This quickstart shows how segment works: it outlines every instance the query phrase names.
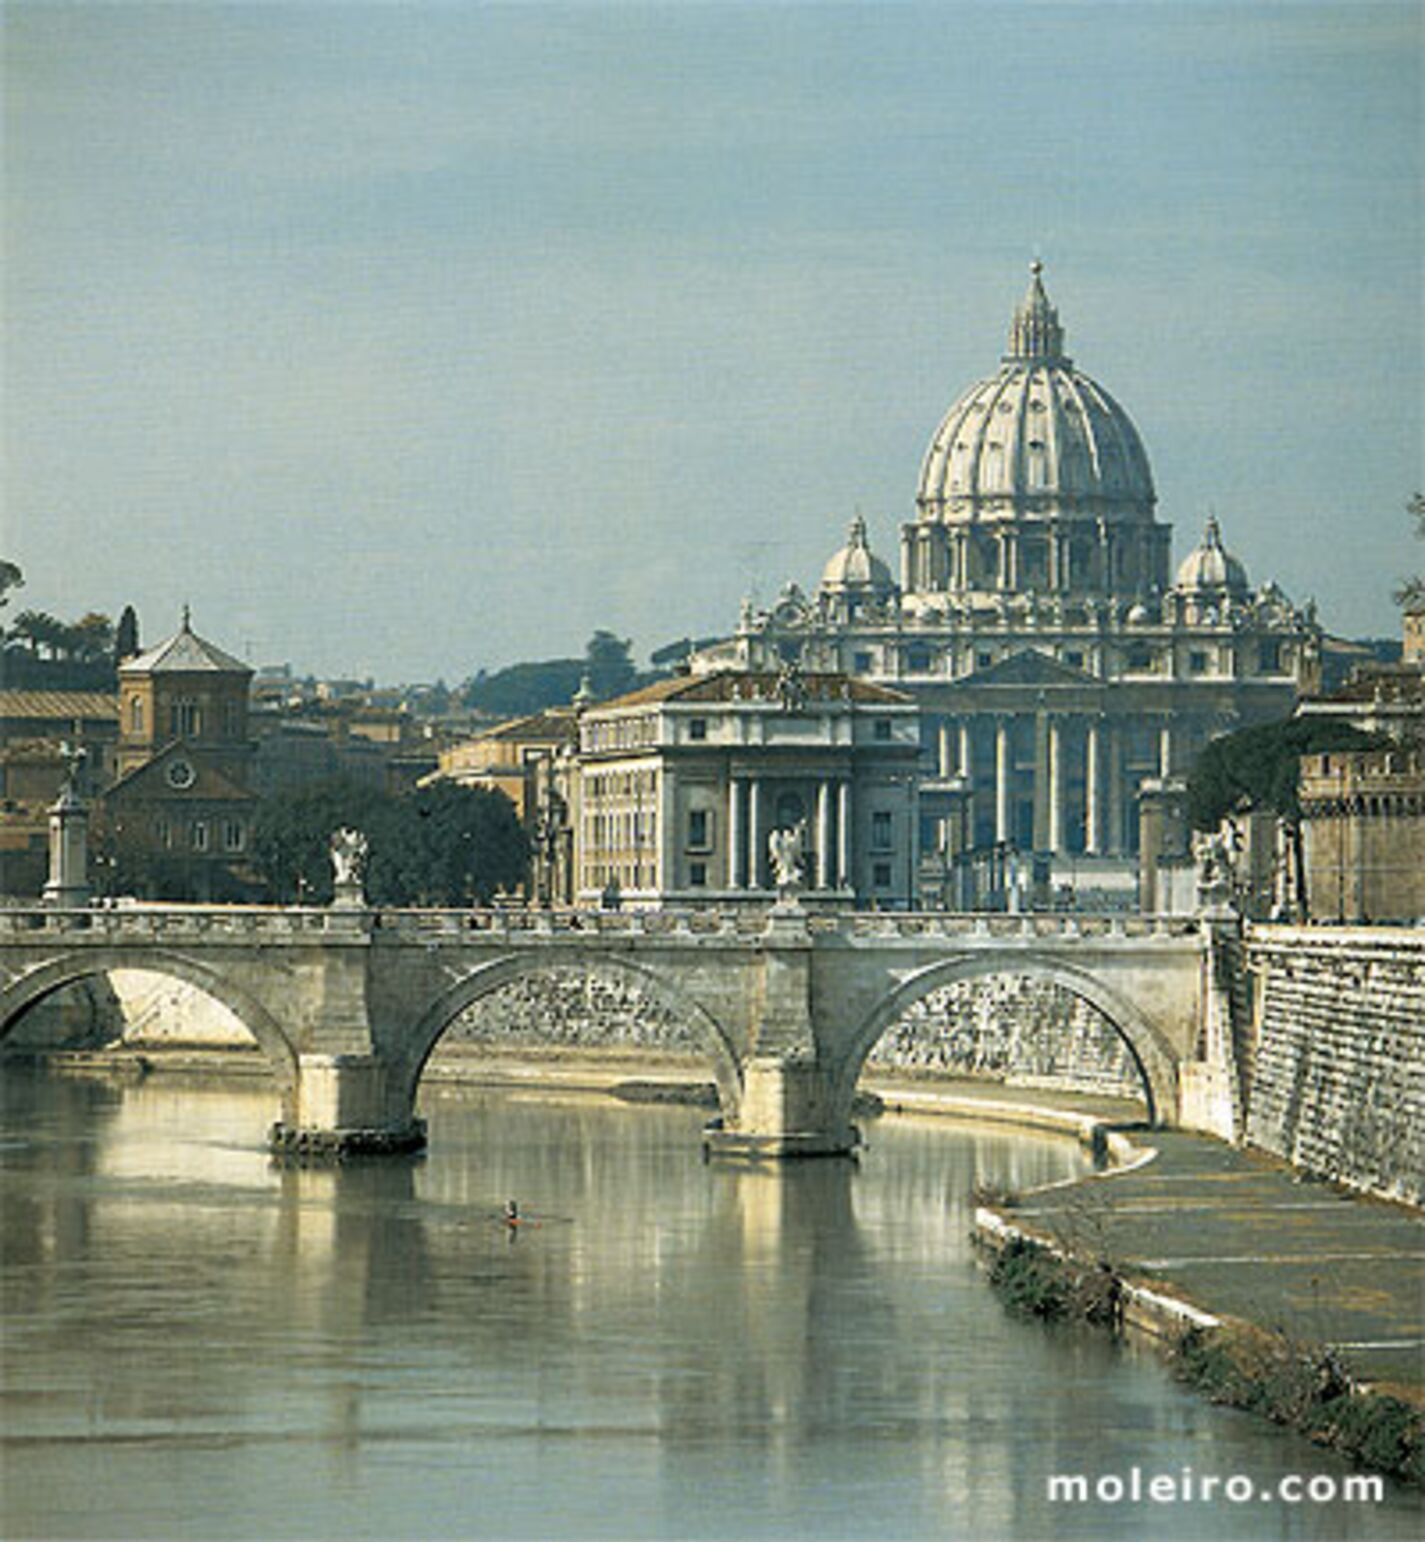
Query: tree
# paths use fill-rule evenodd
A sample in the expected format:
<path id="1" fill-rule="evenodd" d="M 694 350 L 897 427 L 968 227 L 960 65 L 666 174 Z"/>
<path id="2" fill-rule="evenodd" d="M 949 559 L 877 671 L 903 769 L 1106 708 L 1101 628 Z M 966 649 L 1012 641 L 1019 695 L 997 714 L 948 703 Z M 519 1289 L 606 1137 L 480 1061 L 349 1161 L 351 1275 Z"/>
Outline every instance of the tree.
<path id="1" fill-rule="evenodd" d="M 51 658 L 57 657 L 66 638 L 67 628 L 58 618 L 46 612 L 27 610 L 18 614 L 10 634 L 25 643 L 33 657 L 39 658 L 42 650 Z"/>
<path id="2" fill-rule="evenodd" d="M 1405 580 L 1393 595 L 1394 601 L 1409 613 L 1425 608 L 1425 575 L 1415 575 Z M 1418 539 L 1425 540 L 1425 494 L 1417 493 L 1406 503 L 1406 511 L 1416 522 L 1415 534 Z"/>
<path id="3" fill-rule="evenodd" d="M 334 891 L 329 838 L 343 825 L 363 831 L 368 840 L 364 890 L 371 904 L 459 906 L 487 903 L 499 890 L 515 888 L 527 875 L 529 844 L 511 802 L 500 793 L 439 782 L 398 799 L 352 782 L 331 782 L 275 796 L 261 804 L 254 825 L 252 859 L 274 900 L 328 903 Z"/>
<path id="4" fill-rule="evenodd" d="M 8 594 L 11 589 L 17 589 L 24 586 L 24 579 L 22 571 L 16 564 L 7 559 L 0 558 L 0 610 L 8 603 Z"/>
<path id="5" fill-rule="evenodd" d="M 512 717 L 537 712 L 547 707 L 568 704 L 578 688 L 584 665 L 577 658 L 519 663 L 491 674 L 481 673 L 462 688 L 462 700 L 467 707 L 501 717 Z"/>
<path id="6" fill-rule="evenodd" d="M 1371 749 L 1387 742 L 1337 719 L 1306 717 L 1252 726 L 1210 741 L 1199 756 L 1189 775 L 1187 789 L 1189 819 L 1195 831 L 1216 831 L 1224 819 L 1253 810 L 1270 811 L 1283 821 L 1292 845 L 1297 887 L 1297 903 L 1303 917 L 1308 914 L 1298 796 L 1300 756 L 1325 751 Z"/>
<path id="7" fill-rule="evenodd" d="M 595 630 L 586 647 L 585 670 L 590 689 L 597 700 L 606 700 L 630 689 L 634 683 L 636 672 L 629 653 L 630 640 L 618 638 L 606 629 Z"/>
<path id="8" fill-rule="evenodd" d="M 1188 778 L 1188 811 L 1193 828 L 1202 831 L 1216 830 L 1225 817 L 1251 809 L 1264 809 L 1292 822 L 1301 815 L 1298 799 L 1299 759 L 1302 755 L 1340 749 L 1368 749 L 1381 746 L 1382 740 L 1338 719 L 1305 717 L 1252 726 L 1210 741 L 1199 756 Z"/>
<path id="9" fill-rule="evenodd" d="M 436 782 L 401 799 L 408 826 L 414 834 L 407 848 L 410 901 L 426 904 L 458 906 L 489 903 L 499 890 L 514 890 L 527 876 L 530 854 L 528 838 L 509 799 L 499 791 L 465 787 L 449 782 Z"/>
<path id="10" fill-rule="evenodd" d="M 384 881 L 390 849 L 400 844 L 388 838 L 391 799 L 375 790 L 350 781 L 338 780 L 303 787 L 266 799 L 260 805 L 254 820 L 251 854 L 254 868 L 267 886 L 271 898 L 278 903 L 330 901 L 334 891 L 329 839 L 334 831 L 344 826 L 361 829 L 368 837 L 367 892 L 371 896 L 378 880 Z"/>
<path id="11" fill-rule="evenodd" d="M 114 625 L 109 616 L 95 612 L 88 612 L 69 629 L 69 650 L 72 657 L 80 662 L 90 663 L 109 658 L 114 642 Z"/>
<path id="12" fill-rule="evenodd" d="M 113 653 L 116 666 L 128 658 L 137 655 L 140 651 L 138 619 L 132 604 L 126 604 L 121 613 L 114 637 L 114 646 Z"/>

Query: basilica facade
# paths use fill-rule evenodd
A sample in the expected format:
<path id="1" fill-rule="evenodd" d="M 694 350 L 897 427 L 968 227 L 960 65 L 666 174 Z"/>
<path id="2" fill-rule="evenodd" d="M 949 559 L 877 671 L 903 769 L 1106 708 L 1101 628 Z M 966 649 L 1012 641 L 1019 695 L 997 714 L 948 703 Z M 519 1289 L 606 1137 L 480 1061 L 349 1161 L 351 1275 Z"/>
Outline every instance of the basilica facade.
<path id="1" fill-rule="evenodd" d="M 1311 608 L 1298 608 L 1271 582 L 1255 587 L 1210 518 L 1197 545 L 1173 568 L 1170 526 L 1160 520 L 1148 455 L 1130 416 L 1102 385 L 1074 365 L 1036 262 L 998 367 L 962 391 L 932 434 L 921 468 L 913 518 L 901 526 L 899 579 L 873 551 L 865 522 L 858 517 L 810 594 L 790 583 L 766 610 L 745 603 L 735 635 L 693 656 L 695 673 L 772 669 L 792 662 L 804 671 L 840 673 L 910 694 L 921 710 L 922 758 L 919 839 L 923 873 L 940 873 L 940 903 L 966 902 L 969 867 L 1002 873 L 1006 853 L 1057 887 L 1072 886 L 1085 897 L 1130 886 L 1139 839 L 1138 798 L 1145 785 L 1182 775 L 1207 739 L 1252 722 L 1283 717 L 1319 683 L 1321 635 Z"/>

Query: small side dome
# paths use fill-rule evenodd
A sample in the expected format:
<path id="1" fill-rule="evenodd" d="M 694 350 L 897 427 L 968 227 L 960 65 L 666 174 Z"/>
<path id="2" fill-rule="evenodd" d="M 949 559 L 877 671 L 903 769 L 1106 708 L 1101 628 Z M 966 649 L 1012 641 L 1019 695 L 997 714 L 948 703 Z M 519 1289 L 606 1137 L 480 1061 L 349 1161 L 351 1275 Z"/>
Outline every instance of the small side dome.
<path id="1" fill-rule="evenodd" d="M 819 595 L 826 596 L 854 593 L 862 597 L 886 598 L 895 590 L 895 583 L 887 564 L 871 552 L 868 545 L 865 521 L 859 514 L 851 524 L 846 545 L 839 549 L 826 564 L 819 585 Z"/>
<path id="2" fill-rule="evenodd" d="M 1184 559 L 1177 572 L 1176 586 L 1180 591 L 1200 595 L 1206 594 L 1244 598 L 1248 595 L 1249 585 L 1245 566 L 1222 546 L 1219 524 L 1214 516 L 1209 516 L 1201 544 Z"/>

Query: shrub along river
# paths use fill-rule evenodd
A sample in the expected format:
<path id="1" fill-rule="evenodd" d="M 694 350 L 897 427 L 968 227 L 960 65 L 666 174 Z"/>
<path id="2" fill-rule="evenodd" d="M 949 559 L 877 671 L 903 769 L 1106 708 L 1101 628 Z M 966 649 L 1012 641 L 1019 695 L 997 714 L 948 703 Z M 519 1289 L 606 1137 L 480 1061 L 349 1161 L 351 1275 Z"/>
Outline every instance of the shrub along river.
<path id="1" fill-rule="evenodd" d="M 8 1538 L 1039 1538 L 1381 1538 L 1418 1535 L 1417 1498 L 1392 1488 L 1383 1504 L 1285 1503 L 1275 1492 L 1284 1475 L 1345 1479 L 1346 1463 L 1249 1416 L 1211 1407 L 1173 1383 L 1155 1358 L 1093 1331 L 1013 1320 L 987 1286 L 967 1237 L 975 1182 L 1020 1188 L 1081 1172 L 1084 1158 L 1068 1140 L 903 1118 L 875 1123 L 863 1159 L 758 1170 L 702 1161 L 698 1110 L 439 1087 L 426 1091 L 433 1143 L 425 1160 L 314 1170 L 275 1167 L 262 1145 L 275 1102 L 268 1087 L 153 1078 L 130 1086 L 5 1069 L 0 1137 L 3 1249 L 0 1531 Z M 1133 1502 L 1132 1481 L 1185 1474 L 1250 1479 L 1252 1501 Z M 1050 1475 L 1123 1478 L 1122 1501 L 1051 1502 Z M 513 1197 L 525 1223 L 511 1231 L 500 1216 Z"/>

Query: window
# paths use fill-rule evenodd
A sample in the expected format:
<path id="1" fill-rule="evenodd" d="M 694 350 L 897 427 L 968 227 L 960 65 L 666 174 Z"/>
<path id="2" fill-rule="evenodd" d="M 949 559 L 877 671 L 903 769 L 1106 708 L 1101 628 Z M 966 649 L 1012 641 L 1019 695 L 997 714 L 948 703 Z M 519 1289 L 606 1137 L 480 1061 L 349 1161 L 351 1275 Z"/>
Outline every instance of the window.
<path id="1" fill-rule="evenodd" d="M 705 809 L 694 809 L 689 811 L 688 820 L 688 845 L 695 849 L 706 849 L 710 844 L 710 811 Z"/>
<path id="2" fill-rule="evenodd" d="M 231 852 L 239 852 L 243 850 L 245 842 L 245 831 L 241 820 L 229 819 L 224 821 L 223 828 L 223 845 L 225 850 Z"/>
<path id="3" fill-rule="evenodd" d="M 209 846 L 209 831 L 207 822 L 199 820 L 192 823 L 191 828 L 191 846 L 194 851 L 207 851 Z"/>
<path id="4" fill-rule="evenodd" d="M 1151 650 L 1145 645 L 1136 645 L 1128 649 L 1126 663 L 1127 669 L 1132 672 L 1147 672 L 1153 669 L 1153 658 Z"/>
<path id="5" fill-rule="evenodd" d="M 700 861 L 690 863 L 689 872 L 689 882 L 691 887 L 706 887 L 707 881 L 707 863 Z"/>
<path id="6" fill-rule="evenodd" d="M 860 674 L 869 673 L 873 666 L 873 658 L 870 651 L 856 651 L 853 656 L 853 672 Z"/>
<path id="7" fill-rule="evenodd" d="M 692 718 L 689 722 L 689 739 L 695 741 L 705 741 L 707 737 L 707 720 L 703 718 Z"/>
<path id="8" fill-rule="evenodd" d="M 889 719 L 875 719 L 873 729 L 873 738 L 879 742 L 889 742 L 892 737 L 892 725 Z"/>
<path id="9" fill-rule="evenodd" d="M 242 731 L 242 719 L 241 704 L 233 699 L 224 703 L 223 719 L 225 736 L 231 739 L 239 737 Z"/>
<path id="10" fill-rule="evenodd" d="M 201 730 L 201 716 L 198 704 L 194 701 L 180 698 L 169 704 L 169 731 L 172 736 L 190 736 L 198 734 Z"/>
<path id="11" fill-rule="evenodd" d="M 1082 668 L 1084 663 L 1084 656 L 1082 651 L 1075 650 L 1071 650 L 1065 653 L 1065 662 L 1071 666 L 1077 668 Z"/>
<path id="12" fill-rule="evenodd" d="M 1189 671 L 1194 674 L 1202 674 L 1208 672 L 1209 662 L 1208 653 L 1204 650 L 1191 650 L 1189 656 Z"/>
<path id="13" fill-rule="evenodd" d="M 932 666 L 931 655 L 928 649 L 921 647 L 908 649 L 906 656 L 906 667 L 910 672 L 919 673 L 928 672 Z"/>
<path id="14" fill-rule="evenodd" d="M 892 814 L 888 811 L 875 811 L 872 815 L 871 839 L 873 848 L 880 850 L 889 849 L 892 843 Z"/>
<path id="15" fill-rule="evenodd" d="M 985 651 L 981 651 L 976 654 L 976 668 L 983 669 L 990 667 L 993 661 L 992 653 Z"/>
<path id="16" fill-rule="evenodd" d="M 132 697 L 129 704 L 129 726 L 132 733 L 139 734 L 143 733 L 145 720 L 144 703 L 140 697 Z"/>
<path id="17" fill-rule="evenodd" d="M 1282 668 L 1281 653 L 1281 645 L 1279 641 L 1273 640 L 1264 640 L 1259 645 L 1259 667 L 1262 673 L 1276 673 Z"/>
<path id="18" fill-rule="evenodd" d="M 155 837 L 159 845 L 165 849 L 171 849 L 173 845 L 173 832 L 171 824 L 167 819 L 159 818 L 155 823 Z"/>
<path id="19" fill-rule="evenodd" d="M 889 888 L 891 884 L 891 865 L 887 862 L 876 862 L 873 867 L 873 885 L 878 888 Z"/>

